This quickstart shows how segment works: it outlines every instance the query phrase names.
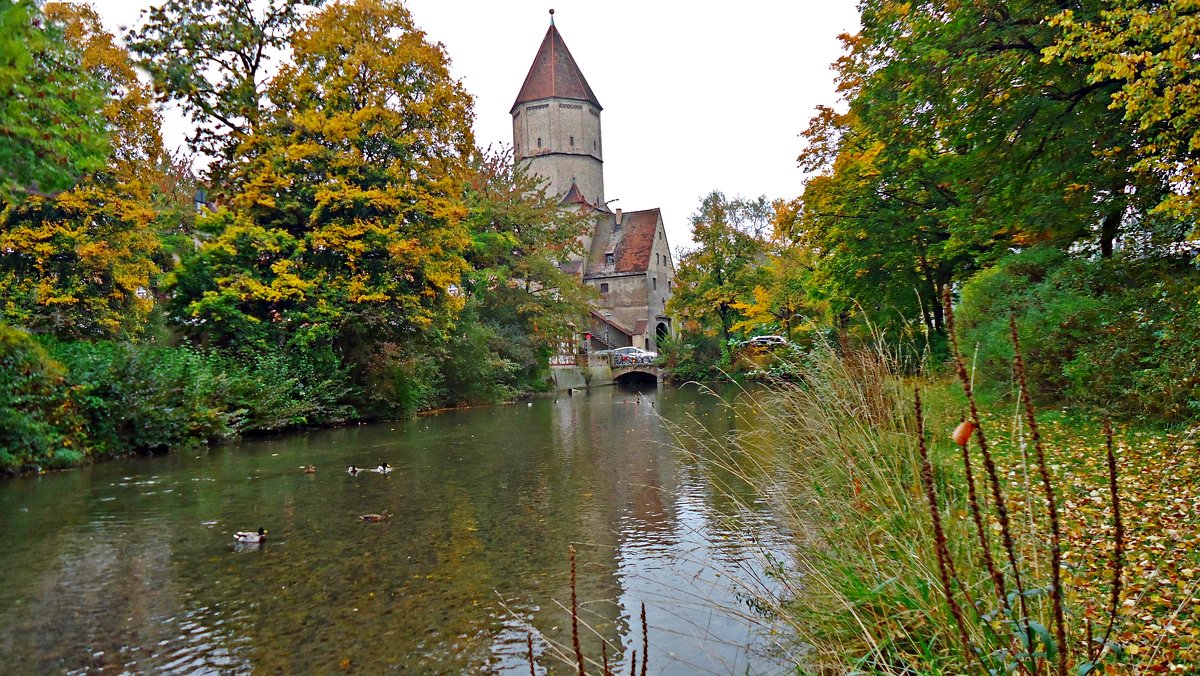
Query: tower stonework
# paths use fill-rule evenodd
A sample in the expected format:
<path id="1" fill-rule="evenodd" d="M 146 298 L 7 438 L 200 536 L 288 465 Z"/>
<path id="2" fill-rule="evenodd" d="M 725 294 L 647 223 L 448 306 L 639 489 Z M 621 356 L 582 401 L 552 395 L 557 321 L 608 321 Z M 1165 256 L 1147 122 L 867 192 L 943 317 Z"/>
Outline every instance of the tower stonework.
<path id="1" fill-rule="evenodd" d="M 512 108 L 514 160 L 543 181 L 548 193 L 560 198 L 560 205 L 591 215 L 592 225 L 581 237 L 582 256 L 572 256 L 559 267 L 598 292 L 586 334 L 590 335 L 589 349 L 595 351 L 630 346 L 655 350 L 661 340 L 675 333 L 671 317 L 665 311 L 674 287 L 674 267 L 660 209 L 635 211 L 610 210 L 605 201 L 600 113 L 602 108 L 556 28 L 552 21 Z"/>
<path id="2" fill-rule="evenodd" d="M 573 183 L 589 204 L 599 207 L 604 206 L 603 160 L 600 116 L 602 108 L 552 21 L 512 109 L 514 154 L 517 162 L 524 163 L 527 170 L 547 181 L 547 193 L 560 196 L 568 194 Z"/>

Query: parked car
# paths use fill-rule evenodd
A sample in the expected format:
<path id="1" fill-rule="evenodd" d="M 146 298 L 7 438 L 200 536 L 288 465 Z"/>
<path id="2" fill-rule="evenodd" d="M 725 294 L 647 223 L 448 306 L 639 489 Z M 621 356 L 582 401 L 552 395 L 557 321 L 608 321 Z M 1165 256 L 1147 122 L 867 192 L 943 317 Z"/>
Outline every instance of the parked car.
<path id="1" fill-rule="evenodd" d="M 649 364 L 656 360 L 658 356 L 657 352 L 652 352 L 631 346 L 627 346 L 611 350 L 611 357 L 613 365 Z"/>
<path id="2" fill-rule="evenodd" d="M 746 345 L 753 347 L 772 348 L 779 346 L 787 345 L 788 341 L 783 336 L 773 335 L 764 335 L 762 336 L 756 336 L 747 341 Z"/>

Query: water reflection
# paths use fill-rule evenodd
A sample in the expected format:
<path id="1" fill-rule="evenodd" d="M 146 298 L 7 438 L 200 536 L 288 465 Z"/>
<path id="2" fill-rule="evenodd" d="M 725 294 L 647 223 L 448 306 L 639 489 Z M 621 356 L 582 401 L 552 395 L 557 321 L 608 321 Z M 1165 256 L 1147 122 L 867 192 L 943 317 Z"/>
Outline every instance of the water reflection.
<path id="1" fill-rule="evenodd" d="M 761 551 L 786 551 L 767 513 L 733 475 L 718 475 L 679 451 L 664 419 L 681 428 L 722 435 L 749 423 L 740 412 L 695 389 L 609 389 L 511 406 L 473 409 L 408 421 L 309 433 L 151 459 L 139 459 L 0 484 L 0 521 L 5 547 L 0 552 L 0 659 L 16 672 L 122 670 L 176 673 L 270 671 L 392 670 L 403 673 L 528 672 L 526 640 L 532 630 L 539 664 L 550 672 L 572 672 L 568 546 L 577 548 L 583 651 L 598 661 L 603 640 L 614 666 L 627 665 L 635 649 L 642 660 L 640 605 L 645 602 L 650 634 L 650 673 L 775 673 L 783 668 L 745 648 L 764 645 L 734 580 L 758 575 Z M 232 532 L 268 527 L 270 539 L 258 549 L 233 547 Z M 382 461 L 395 466 L 392 474 L 347 475 L 346 466 L 374 467 Z M 387 510 L 394 516 L 382 523 L 363 523 L 358 515 Z"/>

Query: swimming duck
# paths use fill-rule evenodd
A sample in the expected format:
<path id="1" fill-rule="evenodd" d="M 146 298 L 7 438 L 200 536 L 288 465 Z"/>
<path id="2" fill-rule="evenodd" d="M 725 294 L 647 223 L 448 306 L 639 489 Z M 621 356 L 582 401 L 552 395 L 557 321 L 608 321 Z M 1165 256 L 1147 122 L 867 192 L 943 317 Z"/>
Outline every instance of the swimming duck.
<path id="1" fill-rule="evenodd" d="M 238 532 L 234 534 L 235 540 L 240 543 L 253 544 L 259 544 L 265 542 L 267 530 L 261 527 L 260 527 L 257 532 Z"/>
<path id="2" fill-rule="evenodd" d="M 317 471 L 314 465 L 308 464 L 310 465 L 305 466 L 302 468 L 306 474 L 313 474 Z"/>
<path id="3" fill-rule="evenodd" d="M 347 468 L 347 473 L 352 476 L 356 476 L 360 471 L 356 466 L 352 465 Z"/>
<path id="4" fill-rule="evenodd" d="M 388 510 L 385 510 L 379 514 L 374 513 L 361 515 L 360 518 L 365 522 L 380 522 L 389 519 L 391 515 Z"/>
<path id="5" fill-rule="evenodd" d="M 388 463 L 381 463 L 374 471 L 381 474 L 389 474 L 392 470 L 392 466 Z"/>

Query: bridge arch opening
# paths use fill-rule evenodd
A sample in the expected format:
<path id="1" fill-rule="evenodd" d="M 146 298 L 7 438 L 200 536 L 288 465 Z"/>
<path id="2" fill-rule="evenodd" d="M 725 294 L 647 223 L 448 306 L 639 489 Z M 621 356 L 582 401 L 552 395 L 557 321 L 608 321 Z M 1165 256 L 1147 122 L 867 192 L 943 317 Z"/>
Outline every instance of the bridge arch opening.
<path id="1" fill-rule="evenodd" d="M 652 384 L 657 384 L 657 376 L 651 373 L 639 371 L 630 371 L 616 376 L 614 379 L 615 384 L 623 386 L 630 386 Z"/>

